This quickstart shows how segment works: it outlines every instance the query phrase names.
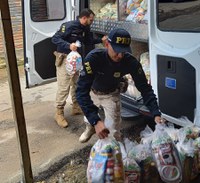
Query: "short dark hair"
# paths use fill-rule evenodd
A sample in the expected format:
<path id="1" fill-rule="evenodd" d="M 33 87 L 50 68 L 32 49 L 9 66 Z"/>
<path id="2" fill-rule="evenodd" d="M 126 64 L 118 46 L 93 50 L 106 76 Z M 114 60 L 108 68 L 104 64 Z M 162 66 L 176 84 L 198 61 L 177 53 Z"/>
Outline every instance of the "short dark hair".
<path id="1" fill-rule="evenodd" d="M 80 12 L 80 13 L 78 17 L 81 18 L 84 16 L 89 17 L 91 16 L 89 15 L 93 14 L 95 17 L 95 13 L 90 9 L 86 8 L 84 9 Z"/>

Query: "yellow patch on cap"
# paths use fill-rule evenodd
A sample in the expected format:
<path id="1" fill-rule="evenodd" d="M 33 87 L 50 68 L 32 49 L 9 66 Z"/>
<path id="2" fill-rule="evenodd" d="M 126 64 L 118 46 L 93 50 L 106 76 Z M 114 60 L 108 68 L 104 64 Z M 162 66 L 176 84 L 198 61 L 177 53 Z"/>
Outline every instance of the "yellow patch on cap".
<path id="1" fill-rule="evenodd" d="M 90 68 L 90 64 L 91 63 L 87 62 L 85 63 L 84 63 L 87 74 L 92 74 L 93 73 L 91 67 Z"/>
<path id="2" fill-rule="evenodd" d="M 123 37 L 116 37 L 116 43 L 118 44 L 122 44 L 129 45 L 131 41 L 131 38 Z"/>
<path id="3" fill-rule="evenodd" d="M 115 72 L 113 76 L 116 78 L 119 78 L 121 75 L 121 73 L 119 72 Z"/>

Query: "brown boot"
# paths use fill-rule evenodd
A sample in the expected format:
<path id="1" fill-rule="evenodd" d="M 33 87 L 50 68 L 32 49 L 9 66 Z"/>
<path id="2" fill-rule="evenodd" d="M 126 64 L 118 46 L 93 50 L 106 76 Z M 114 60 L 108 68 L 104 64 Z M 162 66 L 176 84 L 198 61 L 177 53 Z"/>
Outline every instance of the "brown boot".
<path id="1" fill-rule="evenodd" d="M 71 115 L 76 115 L 83 114 L 83 113 L 80 107 L 77 102 L 74 102 L 72 105 L 72 110 Z"/>
<path id="2" fill-rule="evenodd" d="M 55 115 L 55 119 L 57 123 L 59 126 L 64 128 L 68 127 L 68 122 L 65 120 L 64 115 L 64 109 L 57 108 L 56 114 Z"/>

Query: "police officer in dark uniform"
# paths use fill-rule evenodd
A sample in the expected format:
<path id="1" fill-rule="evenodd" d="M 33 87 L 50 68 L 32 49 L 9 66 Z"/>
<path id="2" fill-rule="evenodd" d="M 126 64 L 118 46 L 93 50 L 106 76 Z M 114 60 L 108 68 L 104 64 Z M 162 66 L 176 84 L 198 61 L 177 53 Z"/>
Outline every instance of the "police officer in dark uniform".
<path id="1" fill-rule="evenodd" d="M 102 38 L 98 38 L 94 39 L 92 34 L 90 31 L 90 25 L 92 24 L 95 15 L 92 10 L 88 9 L 83 9 L 78 17 L 78 19 L 74 21 L 70 21 L 62 24 L 60 30 L 56 32 L 54 36 L 52 38 L 52 42 L 57 45 L 57 50 L 58 52 L 67 54 L 71 52 L 71 50 L 78 51 L 83 57 L 86 55 L 83 55 L 84 50 L 82 49 L 83 47 L 84 45 L 93 47 L 92 46 L 95 44 L 102 43 Z M 76 47 L 78 46 L 72 45 L 74 46 L 73 48 L 71 44 L 75 43 L 77 40 L 81 42 L 82 46 L 82 47 L 78 48 Z"/>
<path id="2" fill-rule="evenodd" d="M 57 78 L 58 88 L 56 96 L 56 110 L 55 119 L 58 125 L 62 127 L 67 127 L 68 123 L 64 116 L 64 107 L 66 103 L 66 99 L 67 99 L 70 91 L 72 100 L 73 103 L 72 108 L 72 115 L 81 114 L 82 112 L 76 100 L 75 93 L 76 87 L 76 83 L 80 72 L 76 72 L 73 76 L 67 75 L 66 66 L 64 60 L 71 51 L 78 51 L 84 57 L 83 48 L 85 46 L 90 47 L 94 44 L 101 43 L 106 37 L 94 39 L 91 35 L 90 29 L 90 25 L 92 24 L 95 15 L 93 11 L 89 9 L 83 9 L 80 13 L 78 19 L 74 21 L 70 21 L 62 24 L 59 30 L 55 34 L 52 38 L 52 42 L 57 45 L 57 49 L 54 53 L 56 57 L 56 61 L 55 65 L 56 65 Z M 77 40 L 82 45 L 80 48 L 76 43 Z"/>
<path id="3" fill-rule="evenodd" d="M 126 30 L 122 29 L 114 29 L 109 33 L 108 38 L 105 44 L 107 49 L 97 49 L 93 50 L 88 54 L 84 60 L 84 67 L 80 74 L 80 76 L 77 84 L 76 97 L 79 104 L 86 118 L 89 123 L 86 123 L 86 128 L 82 135 L 80 136 L 79 141 L 84 142 L 88 141 L 92 135 L 96 132 L 96 133 L 100 139 L 107 137 L 110 132 L 117 140 L 121 138 L 120 129 L 121 118 L 120 111 L 120 91 L 119 87 L 121 79 L 127 74 L 130 74 L 132 77 L 138 90 L 140 91 L 144 101 L 144 103 L 149 109 L 156 123 L 162 123 L 161 113 L 160 113 L 156 97 L 151 87 L 148 83 L 140 62 L 132 55 L 130 54 L 130 50 L 131 36 Z M 104 122 L 99 116 L 98 113 L 98 109 L 99 105 L 103 107 L 105 114 L 105 118 Z"/>

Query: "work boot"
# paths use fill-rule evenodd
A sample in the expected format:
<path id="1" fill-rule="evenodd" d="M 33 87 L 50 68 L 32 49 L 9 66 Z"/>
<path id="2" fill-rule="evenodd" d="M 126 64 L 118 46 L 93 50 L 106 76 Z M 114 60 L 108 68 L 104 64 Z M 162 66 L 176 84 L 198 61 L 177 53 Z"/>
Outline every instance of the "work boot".
<path id="1" fill-rule="evenodd" d="M 83 113 L 78 103 L 76 102 L 75 101 L 72 105 L 72 110 L 71 115 L 76 115 L 83 114 Z"/>
<path id="2" fill-rule="evenodd" d="M 59 126 L 64 128 L 68 127 L 68 122 L 65 120 L 64 115 L 64 109 L 57 108 L 57 110 L 54 118 L 55 118 L 56 121 Z"/>
<path id="3" fill-rule="evenodd" d="M 86 129 L 85 130 L 81 135 L 79 139 L 79 142 L 84 143 L 88 141 L 92 136 L 94 133 L 95 135 L 95 130 L 93 126 L 89 124 L 86 124 Z"/>

